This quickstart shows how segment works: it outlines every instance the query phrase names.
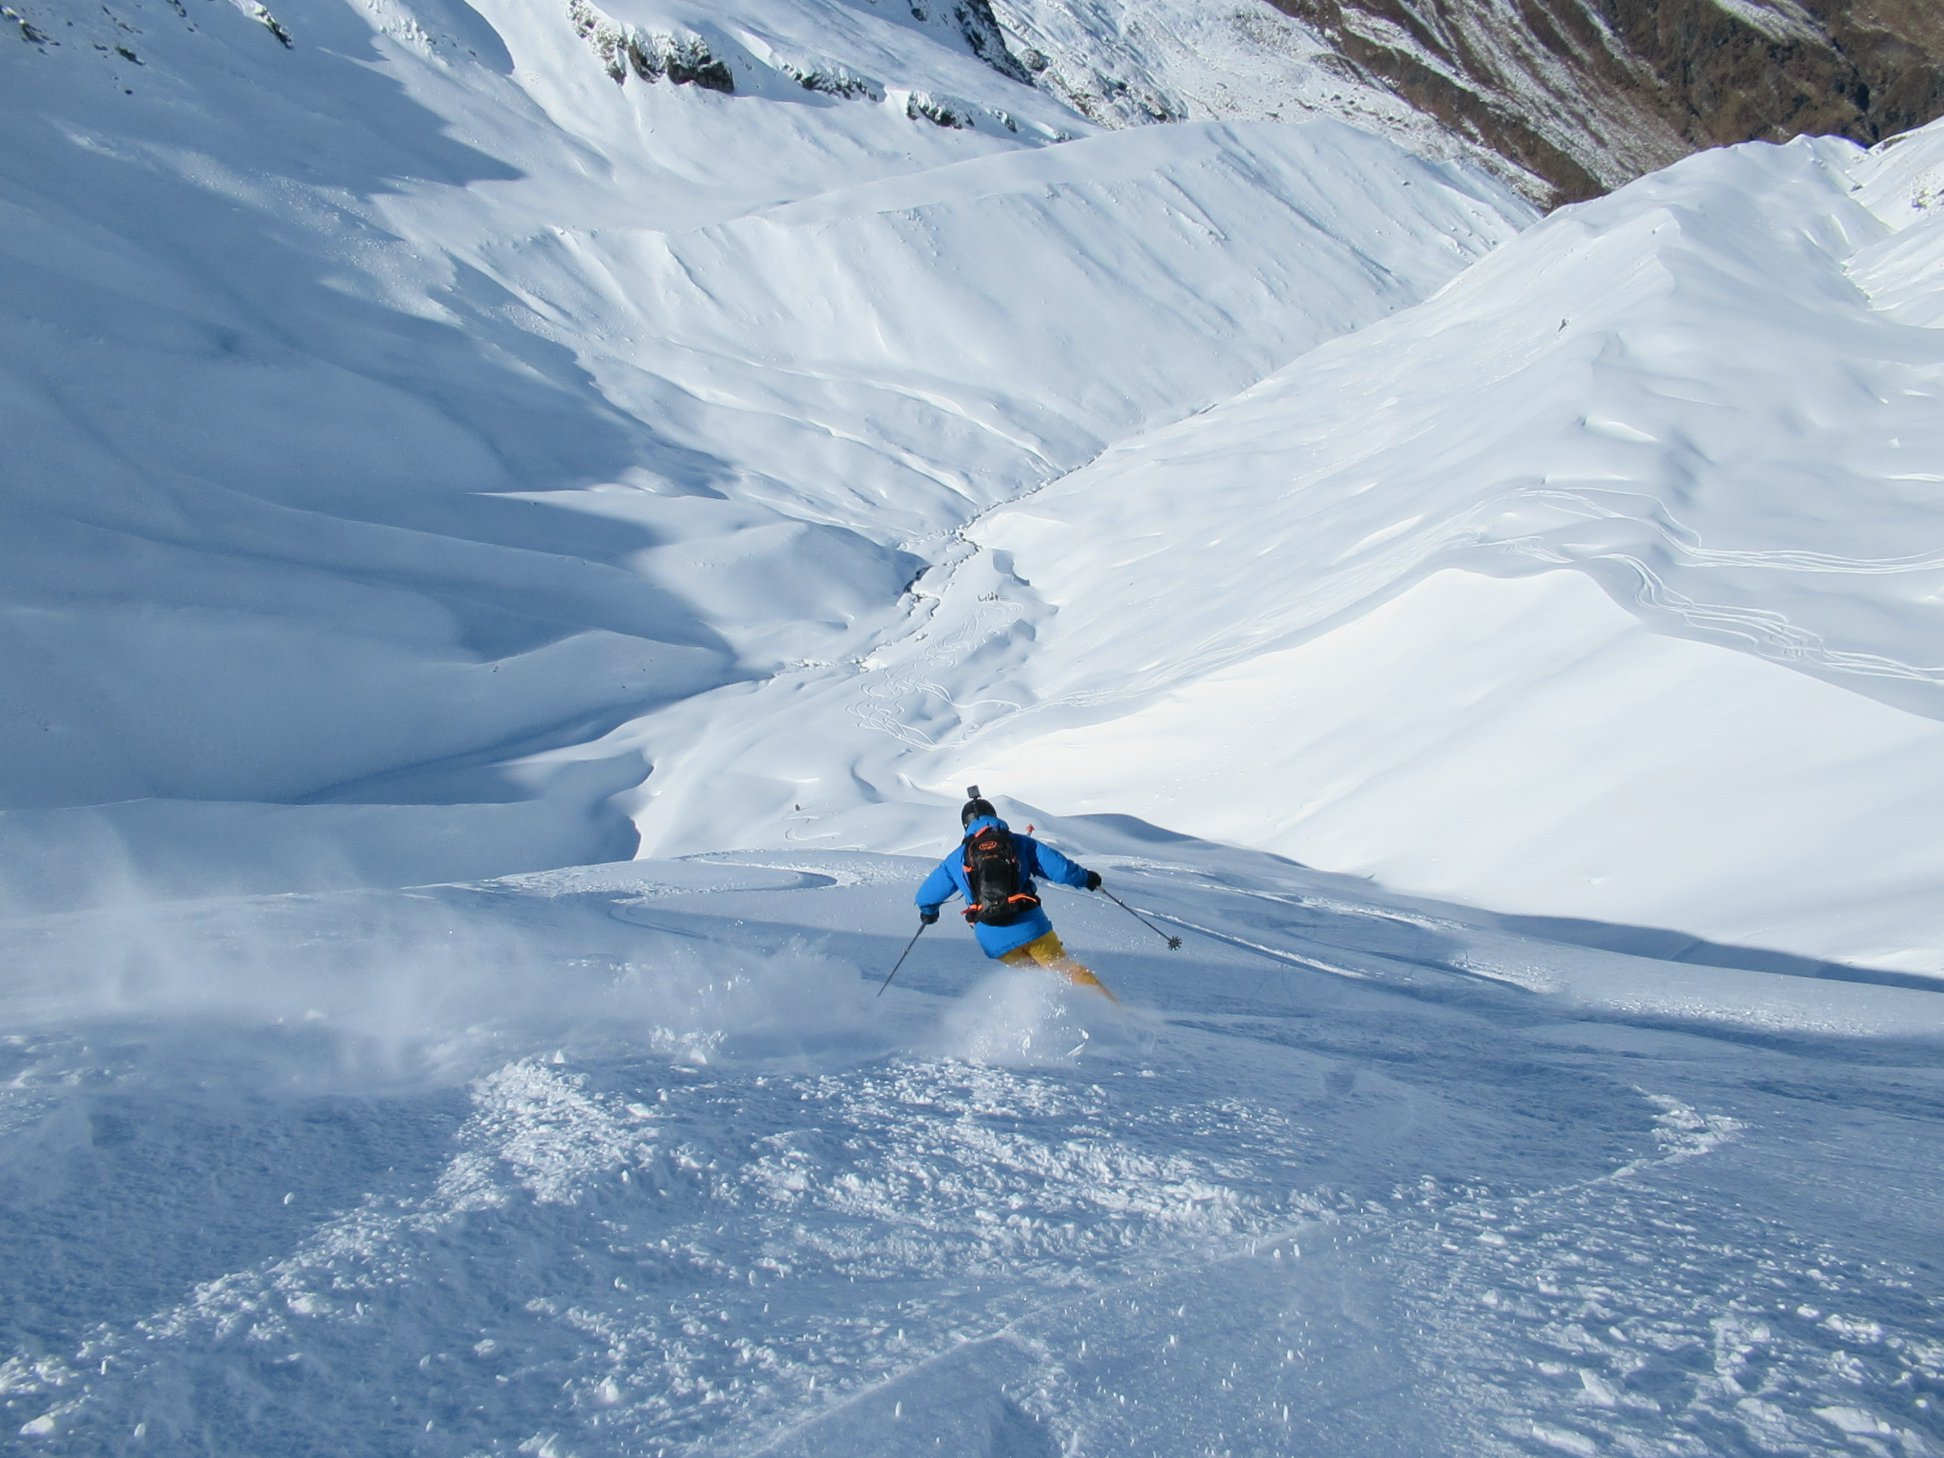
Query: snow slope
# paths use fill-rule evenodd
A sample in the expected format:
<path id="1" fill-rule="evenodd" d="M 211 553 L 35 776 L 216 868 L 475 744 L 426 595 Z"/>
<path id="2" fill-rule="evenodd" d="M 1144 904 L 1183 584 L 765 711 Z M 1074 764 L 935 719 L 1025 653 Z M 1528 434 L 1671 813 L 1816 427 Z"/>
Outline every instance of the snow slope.
<path id="1" fill-rule="evenodd" d="M 1935 837 L 1938 133 L 1869 155 L 1822 145 L 1714 156 L 1542 225 L 1494 186 L 1336 126 L 1202 125 L 1106 136 L 981 53 L 977 15 L 824 0 L 783 3 L 115 0 L 97 12 L 9 0 L 0 34 L 0 1052 L 0 1449 L 10 1454 L 872 1454 L 1944 1454 Z M 987 966 L 951 922 L 913 941 L 912 894 L 973 776 L 1130 903 L 1052 892 L 1059 928 L 1124 1001 Z M 1301 865 L 1281 852 L 1499 908 L 1495 913 Z"/>
<path id="2" fill-rule="evenodd" d="M 1266 118 L 1295 121 L 1317 116 L 1339 119 L 1397 139 L 1422 156 L 1466 156 L 1512 173 L 1508 163 L 1386 90 L 1355 76 L 1323 34 L 1270 5 L 1241 6 L 1218 0 L 1167 0 L 1131 8 L 1099 0 L 996 0 L 993 11 L 1040 84 L 1091 117 L 1122 126 L 1189 119 Z"/>
<path id="3" fill-rule="evenodd" d="M 1480 905 L 1638 925 L 1903 969 L 1939 970 L 1937 718 L 1937 130 L 1865 154 L 1834 142 L 1714 153 L 1513 237 L 1531 214 L 1496 186 L 1334 125 L 1210 124 L 1103 133 L 978 55 L 957 21 L 906 22 L 866 4 L 348 7 L 326 0 L 272 18 L 130 0 L 94 19 L 20 11 L 41 38 L 0 50 L 10 81 L 0 319 L 7 439 L 0 858 L 17 905 L 114 900 L 121 882 L 174 891 L 410 883 L 729 845 L 920 846 L 931 807 L 973 778 L 1058 806 L 1116 810 Z M 732 95 L 606 67 L 676 41 L 703 47 L 735 80 Z"/>
<path id="4" fill-rule="evenodd" d="M 636 848 L 636 800 L 723 726 L 722 692 L 844 668 L 902 622 L 901 592 L 971 515 L 1088 461 L 1110 442 L 1219 400 L 1305 349 L 1421 298 L 1528 219 L 1503 191 L 1342 129 L 1228 125 L 1095 137 L 1082 119 L 976 57 L 954 29 L 839 1 L 730 7 L 308 2 L 259 20 L 229 6 L 120 0 L 95 17 L 24 4 L 35 39 L 0 48 L 10 97 L 0 148 L 0 401 L 7 440 L 0 740 L 0 863 L 18 895 L 50 903 L 112 894 L 119 879 L 175 890 L 411 883 L 613 858 Z M 702 45 L 735 76 L 734 94 L 608 73 L 605 62 L 673 36 Z M 765 783 L 710 808 L 708 846 L 769 834 L 800 791 L 769 766 Z M 845 774 L 839 741 L 820 754 L 818 774 Z"/>
<path id="5" fill-rule="evenodd" d="M 960 690 L 969 699 L 1004 691 L 1019 712 L 955 729 L 939 788 L 977 777 L 1073 809 L 1115 810 L 1478 904 L 1680 929 L 1709 937 L 1930 972 L 1944 971 L 1944 849 L 1931 830 L 1944 810 L 1944 514 L 1944 363 L 1935 304 L 1944 250 L 1944 126 L 1873 151 L 1810 141 L 1708 154 L 1531 229 L 1426 304 L 1314 351 L 1233 402 L 1119 448 L 1040 494 L 986 516 L 973 533 L 1039 600 L 1029 642 Z M 944 620 L 979 614 L 967 589 Z"/>
<path id="6" fill-rule="evenodd" d="M 0 1292 L 0 1435 L 20 1454 L 1068 1454 L 1944 1453 L 1938 1120 L 1944 1004 L 1934 992 L 1802 964 L 1739 971 L 1596 951 L 1251 854 L 1082 819 L 1050 833 L 1188 945 L 1177 954 L 1100 897 L 1055 893 L 1060 928 L 1126 1000 L 1123 1010 L 1047 976 L 987 970 L 961 927 L 935 929 L 880 999 L 925 861 L 850 853 L 734 854 L 563 871 L 460 887 L 202 902 L 10 921 L 0 927 Z"/>

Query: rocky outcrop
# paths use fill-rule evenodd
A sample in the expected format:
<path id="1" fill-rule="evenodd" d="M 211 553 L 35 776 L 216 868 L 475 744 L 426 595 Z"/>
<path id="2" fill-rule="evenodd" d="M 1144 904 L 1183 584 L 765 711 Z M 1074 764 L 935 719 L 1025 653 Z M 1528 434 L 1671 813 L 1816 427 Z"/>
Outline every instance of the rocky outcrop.
<path id="1" fill-rule="evenodd" d="M 594 48 L 609 76 L 620 84 L 631 74 L 650 82 L 665 77 L 675 83 L 731 94 L 735 89 L 734 74 L 726 63 L 713 54 L 707 42 L 698 36 L 648 32 L 618 24 L 585 0 L 574 0 L 568 9 L 578 34 Z"/>
<path id="2" fill-rule="evenodd" d="M 1011 53 L 989 0 L 951 0 L 951 18 L 972 54 L 1008 78 L 1030 84 L 1031 77 L 1026 67 Z M 916 0 L 912 7 L 914 15 L 923 18 L 923 0 Z"/>
<path id="3" fill-rule="evenodd" d="M 1363 80 L 1382 86 L 1543 182 L 1556 202 L 1597 194 L 1702 147 L 1818 132 L 1872 143 L 1944 114 L 1944 7 L 1931 0 L 1512 0 L 1268 0 L 1320 34 Z"/>

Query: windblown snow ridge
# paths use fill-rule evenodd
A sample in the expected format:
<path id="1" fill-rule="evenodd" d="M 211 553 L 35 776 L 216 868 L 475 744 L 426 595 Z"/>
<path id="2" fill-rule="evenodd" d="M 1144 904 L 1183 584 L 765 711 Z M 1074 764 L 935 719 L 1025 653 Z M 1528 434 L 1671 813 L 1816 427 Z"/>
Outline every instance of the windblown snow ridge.
<path id="1" fill-rule="evenodd" d="M 980 525 L 977 539 L 1048 596 L 1051 609 L 1003 672 L 1021 712 L 961 753 L 965 773 L 1015 765 L 1022 794 L 1126 809 L 1131 780 L 1150 819 L 1489 904 L 1640 922 L 1823 955 L 1931 967 L 1944 932 L 1926 887 L 1943 869 L 1920 826 L 1943 806 L 1943 542 L 1935 503 L 1944 444 L 1944 382 L 1926 290 L 1944 248 L 1944 129 L 1868 152 L 1834 141 L 1699 156 L 1598 203 L 1561 212 L 1485 259 L 1434 300 L 1319 349 L 1233 402 L 1146 438 Z M 1196 722 L 1228 725 L 1224 753 L 1197 750 L 1191 775 L 1147 778 L 1154 745 L 1192 742 Z"/>

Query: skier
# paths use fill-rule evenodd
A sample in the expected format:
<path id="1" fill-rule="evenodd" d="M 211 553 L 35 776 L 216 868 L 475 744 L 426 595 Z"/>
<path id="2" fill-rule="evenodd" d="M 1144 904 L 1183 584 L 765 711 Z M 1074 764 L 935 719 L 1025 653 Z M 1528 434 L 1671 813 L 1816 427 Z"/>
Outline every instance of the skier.
<path id="1" fill-rule="evenodd" d="M 1017 967 L 1041 966 L 1060 973 L 1075 984 L 1096 989 L 1112 1001 L 1118 1001 L 1093 972 L 1066 952 L 1034 890 L 1033 876 L 1090 891 L 1100 889 L 1102 878 L 1028 835 L 1013 833 L 975 786 L 968 787 L 968 800 L 960 813 L 964 837 L 958 849 L 946 856 L 921 885 L 915 898 L 923 926 L 937 922 L 942 904 L 956 893 L 968 902 L 964 915 L 986 955 Z"/>

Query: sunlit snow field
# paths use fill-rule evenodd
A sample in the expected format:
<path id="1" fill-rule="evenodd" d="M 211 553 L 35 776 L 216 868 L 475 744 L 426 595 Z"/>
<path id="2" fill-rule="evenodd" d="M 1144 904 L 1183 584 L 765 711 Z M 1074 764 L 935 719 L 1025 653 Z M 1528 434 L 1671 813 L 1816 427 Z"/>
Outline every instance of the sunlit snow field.
<path id="1" fill-rule="evenodd" d="M 961 928 L 934 929 L 881 998 L 923 861 L 849 854 L 750 854 L 594 868 L 460 887 L 202 904 L 12 926 L 5 1066 L 4 1410 L 35 1452 L 547 1453 L 1935 1453 L 1944 1447 L 1944 1310 L 1938 1305 L 1944 1009 L 1935 993 L 1816 967 L 1727 970 L 1595 951 L 1251 855 L 1075 821 L 1059 837 L 1186 944 L 1177 953 L 1100 897 L 1059 896 L 1060 927 L 1126 1001 L 1122 1009 L 1046 976 L 988 969 Z"/>
<path id="2" fill-rule="evenodd" d="M 1944 838 L 1944 513 L 1944 135 L 1715 152 L 1548 219 L 1486 175 L 1333 121 L 1104 128 L 983 59 L 962 14 L 848 0 L 107 1 L 10 0 L 0 27 L 0 1091 L 0 1451 L 57 1455 L 993 1455 L 1944 1454 Z M 1087 893 L 1048 892 L 1058 929 L 1122 1002 L 986 963 L 954 918 L 918 937 L 912 899 L 975 780 L 1155 924 Z M 650 78 L 633 60 L 680 36 L 713 48 L 734 94 Z M 1069 63 L 1092 8 L 1011 7 Z M 1268 85 L 1246 48 L 1180 85 Z M 1216 33 L 1200 0 L 1150 7 L 1175 38 Z M 1293 99 L 1337 84 L 1298 67 Z"/>

